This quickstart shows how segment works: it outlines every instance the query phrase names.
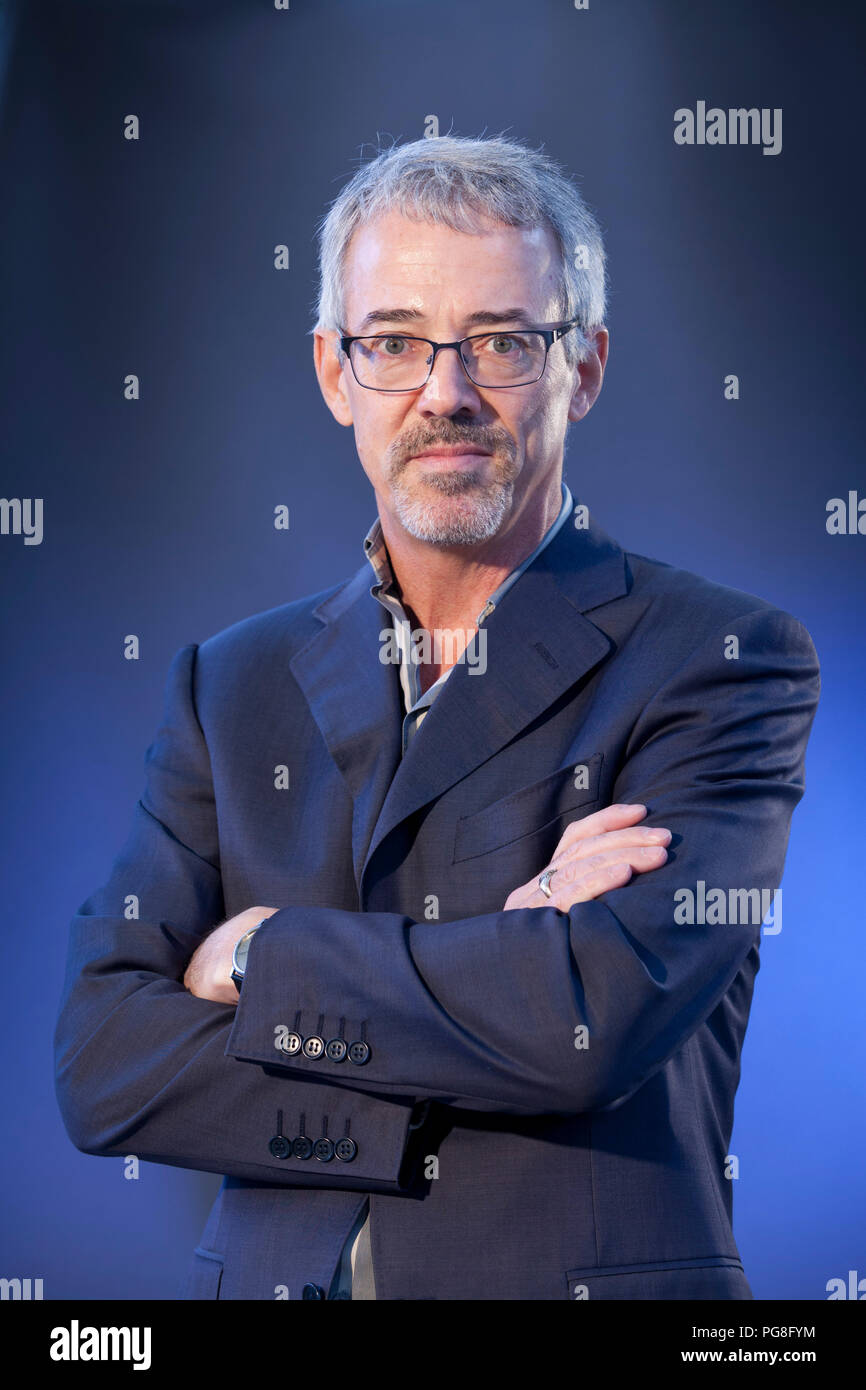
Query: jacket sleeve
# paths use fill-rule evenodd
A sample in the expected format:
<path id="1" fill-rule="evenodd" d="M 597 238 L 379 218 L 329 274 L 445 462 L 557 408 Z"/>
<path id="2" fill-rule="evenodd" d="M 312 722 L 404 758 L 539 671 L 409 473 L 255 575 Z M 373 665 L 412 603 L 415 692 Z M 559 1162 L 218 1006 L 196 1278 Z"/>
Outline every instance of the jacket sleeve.
<path id="1" fill-rule="evenodd" d="M 804 627 L 783 611 L 766 607 L 736 618 L 703 642 L 654 694 L 632 730 L 611 801 L 647 804 L 646 825 L 667 826 L 674 835 L 667 864 L 566 913 L 553 907 L 502 911 L 445 923 L 411 920 L 403 915 L 287 906 L 270 918 L 251 943 L 244 988 L 226 1048 L 230 1056 L 263 1062 L 269 1055 L 273 1025 L 301 1010 L 307 1032 L 320 1014 L 363 1022 L 369 1054 L 362 1084 L 459 1107 L 522 1113 L 570 1113 L 614 1107 L 626 1099 L 669 1059 L 716 1008 L 759 940 L 762 920 L 781 879 L 793 809 L 804 791 L 804 755 L 821 685 L 814 646 Z M 361 1085 L 356 1071 L 322 1056 L 315 1071 L 346 1086 Z M 311 1064 L 302 1056 L 279 1061 L 286 1075 L 302 1074 Z M 726 657 L 726 638 L 739 639 L 739 657 Z"/>
<path id="2" fill-rule="evenodd" d="M 268 1066 L 277 1052 L 251 1067 L 225 1050 L 236 1008 L 194 997 L 182 984 L 186 965 L 201 939 L 224 917 L 215 808 L 209 758 L 191 697 L 195 645 L 177 653 L 169 677 L 163 722 L 147 754 L 146 790 L 135 811 L 132 829 L 106 884 L 81 906 L 71 925 L 65 982 L 55 1036 L 56 1090 L 63 1119 L 73 1143 L 83 1152 L 108 1156 L 135 1155 L 142 1159 L 271 1183 L 391 1192 L 400 1187 L 410 1162 L 414 1099 L 392 1086 L 385 1097 L 335 1086 L 330 1079 Z M 271 1154 L 269 1143 L 277 1134 L 280 1111 L 283 1136 L 340 1139 L 348 1132 L 358 1151 L 349 1162 L 286 1161 Z"/>

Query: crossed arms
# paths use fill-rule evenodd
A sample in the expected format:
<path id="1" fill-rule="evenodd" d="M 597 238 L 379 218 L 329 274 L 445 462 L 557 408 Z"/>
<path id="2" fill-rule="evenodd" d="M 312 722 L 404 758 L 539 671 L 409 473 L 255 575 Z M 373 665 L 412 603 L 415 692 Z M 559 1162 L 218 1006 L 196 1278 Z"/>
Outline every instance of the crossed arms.
<path id="1" fill-rule="evenodd" d="M 289 905 L 275 910 L 255 937 L 239 1002 L 206 997 L 211 979 L 218 980 L 238 918 L 213 931 L 225 916 L 219 867 L 203 850 L 217 839 L 210 761 L 191 695 L 194 646 L 177 653 L 168 683 L 166 734 L 149 751 L 146 791 L 136 808 L 132 831 L 106 885 L 84 903 L 72 924 L 67 974 L 55 1041 L 58 1097 L 69 1135 L 84 1153 L 124 1155 L 267 1182 L 388 1192 L 398 1188 L 412 1117 L 419 1100 L 513 1114 L 573 1113 L 619 1105 L 659 1069 L 718 1006 L 759 937 L 755 923 L 677 925 L 674 892 L 701 879 L 721 888 L 775 888 L 781 879 L 791 815 L 803 791 L 803 758 L 818 696 L 817 660 L 807 632 L 788 615 L 767 607 L 727 622 L 749 660 L 721 662 L 719 633 L 703 642 L 654 694 L 635 725 L 613 791 L 616 805 L 637 807 L 624 818 L 613 807 L 568 829 L 559 846 L 563 870 L 552 879 L 555 898 L 537 905 L 535 878 L 509 895 L 502 910 L 442 924 L 396 914 Z M 369 1062 L 361 1069 L 325 1062 L 312 1075 L 302 1059 L 285 1057 L 274 1046 L 274 1029 L 298 1012 L 376 1021 Z M 351 1166 L 287 1168 L 267 1152 L 278 1109 L 330 1115 L 332 1135 L 349 1119 L 360 1148 Z M 673 833 L 673 854 L 656 865 L 640 855 L 640 830 L 664 828 Z M 127 920 L 118 912 L 124 896 L 146 882 L 145 920 Z M 620 883 L 596 877 L 626 863 Z M 573 1047 L 577 1028 L 587 1029 L 589 1048 Z M 587 846 L 609 857 L 591 866 Z M 590 847 L 590 821 L 603 840 Z M 648 826 L 635 825 L 646 805 Z"/>

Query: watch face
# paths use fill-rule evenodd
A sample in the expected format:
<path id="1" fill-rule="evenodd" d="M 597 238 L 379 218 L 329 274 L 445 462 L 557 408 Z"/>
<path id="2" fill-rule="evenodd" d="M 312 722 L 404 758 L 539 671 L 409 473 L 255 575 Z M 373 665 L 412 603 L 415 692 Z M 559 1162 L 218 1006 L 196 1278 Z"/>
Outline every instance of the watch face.
<path id="1" fill-rule="evenodd" d="M 242 976 L 245 971 L 246 963 L 248 955 L 250 943 L 253 933 L 252 931 L 244 934 L 237 943 L 234 952 L 234 970 Z"/>

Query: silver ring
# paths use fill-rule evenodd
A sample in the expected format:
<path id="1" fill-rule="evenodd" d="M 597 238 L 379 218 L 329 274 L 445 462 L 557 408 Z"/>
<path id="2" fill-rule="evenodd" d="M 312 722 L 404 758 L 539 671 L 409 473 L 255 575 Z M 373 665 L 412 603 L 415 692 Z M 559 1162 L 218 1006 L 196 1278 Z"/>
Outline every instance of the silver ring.
<path id="1" fill-rule="evenodd" d="M 554 868 L 550 868 L 541 875 L 538 880 L 538 885 L 540 889 L 549 899 L 552 895 L 549 885 L 550 880 L 557 870 Z"/>

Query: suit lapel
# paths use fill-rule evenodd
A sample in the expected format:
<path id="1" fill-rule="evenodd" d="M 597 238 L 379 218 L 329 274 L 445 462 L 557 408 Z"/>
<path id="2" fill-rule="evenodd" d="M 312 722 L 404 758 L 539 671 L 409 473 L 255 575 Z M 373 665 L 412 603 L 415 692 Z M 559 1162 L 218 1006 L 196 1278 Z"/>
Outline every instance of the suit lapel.
<path id="1" fill-rule="evenodd" d="M 594 522 L 580 532 L 567 523 L 507 593 L 487 623 L 486 671 L 474 675 L 464 663 L 455 665 L 404 757 L 400 757 L 403 706 L 397 667 L 379 662 L 380 634 L 391 618 L 369 592 L 373 575 L 367 562 L 350 583 L 314 610 L 326 626 L 291 662 L 291 668 L 305 694 L 326 743 L 354 798 L 353 857 L 357 885 L 377 848 L 400 823 L 461 780 L 507 744 L 606 657 L 612 642 L 583 612 L 627 593 L 628 583 L 624 553 Z"/>
<path id="2" fill-rule="evenodd" d="M 318 606 L 313 613 L 326 625 L 290 662 L 291 670 L 305 696 L 333 760 L 349 787 L 354 802 L 352 844 L 356 881 L 358 886 L 370 835 L 400 759 L 403 709 L 398 667 L 380 662 L 380 632 L 390 624 L 390 617 L 369 591 L 374 577 L 367 561 L 348 584 Z"/>

